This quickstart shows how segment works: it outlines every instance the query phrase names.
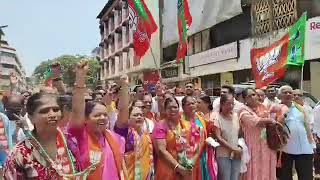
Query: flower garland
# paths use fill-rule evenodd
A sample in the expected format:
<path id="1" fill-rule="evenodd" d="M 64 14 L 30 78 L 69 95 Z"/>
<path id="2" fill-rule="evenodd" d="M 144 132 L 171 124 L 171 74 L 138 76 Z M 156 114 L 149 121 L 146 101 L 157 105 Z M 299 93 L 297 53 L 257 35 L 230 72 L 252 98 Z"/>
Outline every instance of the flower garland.
<path id="1" fill-rule="evenodd" d="M 58 144 L 62 139 L 62 141 L 67 151 L 63 151 L 67 153 L 68 159 L 64 158 L 61 158 L 63 154 L 61 150 L 57 145 L 57 159 L 59 156 L 61 160 L 60 159 L 57 163 L 52 159 L 51 158 L 46 151 L 42 146 L 32 134 L 32 132 L 28 130 L 24 130 L 24 134 L 28 137 L 30 141 L 29 141 L 36 150 L 40 153 L 41 157 L 45 158 L 45 160 L 51 164 L 51 166 L 63 180 L 64 179 L 68 180 L 73 179 L 81 179 L 85 180 L 90 173 L 94 170 L 96 169 L 96 164 L 93 164 L 84 170 L 84 171 L 76 173 L 75 170 L 73 163 L 75 159 L 70 151 L 66 146 L 66 140 L 62 132 L 58 127 L 57 129 L 59 134 L 57 139 Z M 65 165 L 68 163 L 65 161 L 69 161 L 71 163 L 71 167 L 62 167 L 62 164 Z M 72 169 L 73 173 L 69 173 L 70 169 Z M 60 134 L 61 139 L 58 138 Z M 60 150 L 60 155 L 59 153 Z"/>
<path id="2" fill-rule="evenodd" d="M 200 127 L 198 127 L 194 121 L 189 121 L 187 120 L 185 115 L 182 115 L 182 120 L 179 120 L 179 124 L 177 126 L 173 131 L 176 141 L 176 146 L 178 161 L 182 166 L 188 169 L 192 169 L 195 163 L 196 159 L 196 154 L 199 152 L 200 148 L 199 146 L 201 137 L 200 134 Z M 190 123 L 190 131 L 188 135 L 187 131 L 187 127 L 185 126 L 184 126 L 183 121 Z"/>

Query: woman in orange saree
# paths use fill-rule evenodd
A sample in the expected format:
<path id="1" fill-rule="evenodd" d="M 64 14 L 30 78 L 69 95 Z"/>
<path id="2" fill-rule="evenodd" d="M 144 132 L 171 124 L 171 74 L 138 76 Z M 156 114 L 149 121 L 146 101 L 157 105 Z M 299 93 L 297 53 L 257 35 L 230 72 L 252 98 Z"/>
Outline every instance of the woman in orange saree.
<path id="1" fill-rule="evenodd" d="M 174 98 L 167 98 L 164 103 L 164 107 L 166 112 L 166 120 L 163 120 L 156 124 L 152 135 L 154 140 L 155 148 L 157 155 L 156 165 L 155 172 L 156 172 L 155 177 L 156 180 L 164 177 L 169 180 L 182 179 L 202 179 L 201 175 L 202 175 L 200 168 L 200 161 L 199 161 L 202 150 L 203 144 L 205 137 L 204 131 L 202 131 L 195 121 L 189 121 L 186 119 L 182 119 L 186 116 L 179 116 L 179 105 L 178 101 Z"/>

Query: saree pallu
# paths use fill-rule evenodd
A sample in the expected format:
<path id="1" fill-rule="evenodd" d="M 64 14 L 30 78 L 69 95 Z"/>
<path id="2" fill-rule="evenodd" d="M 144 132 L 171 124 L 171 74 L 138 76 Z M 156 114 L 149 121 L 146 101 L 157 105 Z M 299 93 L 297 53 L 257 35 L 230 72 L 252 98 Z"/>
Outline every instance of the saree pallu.
<path id="1" fill-rule="evenodd" d="M 192 176 L 188 179 L 197 180 L 217 180 L 217 168 L 216 164 L 215 159 L 214 149 L 206 145 L 205 141 L 207 137 L 206 123 L 202 116 L 197 114 L 195 122 L 198 127 L 200 127 L 201 138 L 200 145 L 199 154 L 194 155 L 197 156 L 193 169 Z M 156 169 L 155 180 L 160 180 L 164 178 L 170 180 L 177 180 L 184 179 L 180 175 L 174 172 L 174 167 L 168 166 L 167 162 L 162 159 L 163 158 L 158 158 L 156 162 Z M 167 133 L 165 137 L 167 144 L 167 151 L 177 160 L 176 142 L 175 135 L 166 125 L 162 124 L 160 128 Z M 188 135 L 190 136 L 191 123 L 185 120 L 181 120 L 181 123 Z M 159 123 L 156 128 L 155 133 L 159 127 Z"/>
<path id="2" fill-rule="evenodd" d="M 165 160 L 161 157 L 157 157 L 156 159 L 155 168 L 155 180 L 160 180 L 164 179 L 169 180 L 179 180 L 183 178 L 180 176 L 175 172 L 174 171 L 174 167 L 170 167 Z M 163 138 L 157 135 L 157 131 L 163 134 L 165 134 L 165 138 L 167 145 L 167 151 L 172 155 L 174 159 L 177 159 L 176 142 L 174 133 L 170 130 L 169 130 L 167 126 L 164 122 L 159 122 L 161 123 L 156 124 L 153 134 L 154 139 L 159 139 Z"/>
<path id="3" fill-rule="evenodd" d="M 197 161 L 195 168 L 197 167 L 198 168 L 194 170 L 195 172 L 193 175 L 193 179 L 202 180 L 217 180 L 217 165 L 215 159 L 215 152 L 214 148 L 207 145 L 205 141 L 208 136 L 208 132 L 209 128 L 212 128 L 207 122 L 201 114 L 197 114 L 196 117 L 195 121 L 196 125 L 200 127 L 201 131 L 201 144 L 202 146 L 200 150 L 199 158 Z"/>
<path id="4" fill-rule="evenodd" d="M 86 125 L 83 126 L 78 128 L 69 127 L 67 141 L 68 139 L 68 146 L 72 152 L 76 159 L 77 167 L 78 170 L 84 170 L 92 165 L 96 166 L 95 170 L 88 175 L 87 180 L 106 179 L 124 179 L 124 175 L 126 177 L 123 160 L 124 146 L 124 139 L 114 133 L 110 131 L 106 130 L 101 137 L 97 137 L 93 134 L 88 131 Z M 100 145 L 105 143 L 104 147 Z"/>
<path id="5" fill-rule="evenodd" d="M 128 174 L 127 179 L 128 180 L 152 180 L 153 178 L 154 173 L 153 160 L 153 151 L 151 139 L 149 135 L 150 134 L 144 134 L 145 135 L 142 135 L 139 144 L 140 142 L 140 148 L 134 150 L 126 153 L 124 157 Z"/>

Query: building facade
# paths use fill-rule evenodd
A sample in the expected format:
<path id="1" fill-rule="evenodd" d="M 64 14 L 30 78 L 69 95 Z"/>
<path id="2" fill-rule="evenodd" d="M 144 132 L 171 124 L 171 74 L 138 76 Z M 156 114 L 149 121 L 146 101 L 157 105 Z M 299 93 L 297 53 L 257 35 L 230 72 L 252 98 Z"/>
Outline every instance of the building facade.
<path id="1" fill-rule="evenodd" d="M 0 90 L 7 90 L 10 86 L 10 74 L 11 72 L 15 73 L 17 77 L 19 82 L 18 81 L 19 88 L 24 88 L 26 84 L 26 74 L 24 69 L 20 61 L 16 51 L 12 46 L 11 48 L 7 41 L 2 40 L 0 44 Z"/>
<path id="2" fill-rule="evenodd" d="M 187 81 L 191 80 L 195 82 L 196 86 L 210 92 L 224 84 L 237 84 L 253 80 L 251 71 L 250 50 L 254 47 L 260 47 L 267 46 L 281 38 L 284 33 L 284 29 L 291 25 L 303 12 L 308 11 L 308 20 L 306 36 L 305 64 L 303 72 L 303 88 L 320 99 L 320 86 L 318 82 L 320 81 L 320 51 L 318 50 L 320 47 L 320 16 L 320 2 L 316 1 L 298 0 L 274 1 L 273 7 L 269 6 L 258 7 L 253 10 L 253 3 L 259 1 L 243 0 L 241 2 L 242 13 L 218 23 L 211 27 L 200 31 L 194 34 L 189 35 L 188 55 L 183 65 L 175 63 L 175 54 L 178 43 L 172 43 L 171 45 L 163 47 L 163 60 L 161 66 L 161 72 L 164 82 L 177 86 L 182 86 Z M 301 69 L 289 70 L 281 81 L 289 83 L 296 88 L 301 87 Z M 275 18 L 270 20 L 264 19 L 271 17 Z M 271 11 L 274 15 L 270 16 Z M 162 13 L 166 13 L 165 9 Z"/>
<path id="3" fill-rule="evenodd" d="M 159 31 L 153 33 L 150 43 L 150 48 L 144 57 L 139 60 L 135 55 L 133 47 L 133 32 L 130 26 L 130 13 L 127 2 L 126 0 L 109 0 L 97 17 L 100 21 L 100 29 L 101 41 L 99 45 L 100 49 L 100 62 L 102 66 L 100 74 L 101 80 L 105 82 L 116 80 L 122 75 L 127 74 L 129 77 L 129 82 L 132 84 L 140 84 L 143 80 L 143 73 L 159 69 L 160 63 L 160 48 Z M 152 0 L 147 0 L 145 1 L 156 23 L 159 24 L 159 14 L 158 1 Z"/>

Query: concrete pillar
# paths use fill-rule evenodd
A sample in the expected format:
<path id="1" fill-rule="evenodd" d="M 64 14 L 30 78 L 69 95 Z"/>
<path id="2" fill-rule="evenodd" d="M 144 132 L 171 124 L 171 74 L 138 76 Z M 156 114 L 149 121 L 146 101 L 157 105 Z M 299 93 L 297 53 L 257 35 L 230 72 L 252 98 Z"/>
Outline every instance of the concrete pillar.
<path id="1" fill-rule="evenodd" d="M 320 82 L 319 84 L 320 80 L 320 62 L 310 62 L 311 81 L 311 94 L 319 99 L 320 99 Z"/>

